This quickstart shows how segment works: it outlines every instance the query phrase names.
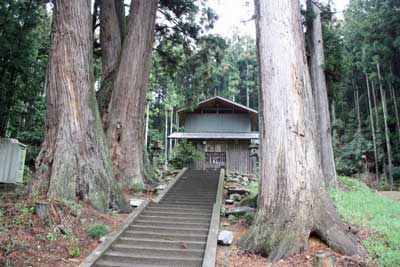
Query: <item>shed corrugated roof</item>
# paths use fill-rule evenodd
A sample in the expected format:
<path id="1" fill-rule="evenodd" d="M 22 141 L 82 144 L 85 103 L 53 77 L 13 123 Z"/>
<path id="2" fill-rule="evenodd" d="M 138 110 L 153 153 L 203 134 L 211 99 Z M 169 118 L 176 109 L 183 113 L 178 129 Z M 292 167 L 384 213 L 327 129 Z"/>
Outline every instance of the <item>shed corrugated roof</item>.
<path id="1" fill-rule="evenodd" d="M 196 108 L 198 108 L 202 106 L 203 105 L 216 100 L 232 105 L 247 111 L 251 113 L 257 114 L 258 112 L 255 110 L 251 108 L 241 104 L 235 102 L 225 98 L 219 96 L 215 96 L 208 99 L 202 101 L 198 103 Z M 182 108 L 177 111 L 179 113 L 186 111 L 189 111 L 189 108 L 187 107 L 183 108 Z"/>
<path id="2" fill-rule="evenodd" d="M 168 136 L 168 138 L 173 139 L 258 139 L 259 137 L 259 133 L 257 132 L 235 133 L 214 133 L 210 132 L 206 133 L 199 133 L 179 132 L 175 132 Z"/>

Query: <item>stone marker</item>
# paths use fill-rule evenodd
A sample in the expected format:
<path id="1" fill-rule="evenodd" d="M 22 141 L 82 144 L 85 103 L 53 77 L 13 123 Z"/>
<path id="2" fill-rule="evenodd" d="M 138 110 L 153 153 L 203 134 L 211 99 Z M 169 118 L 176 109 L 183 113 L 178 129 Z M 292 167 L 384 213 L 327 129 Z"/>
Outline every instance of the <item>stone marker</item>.
<path id="1" fill-rule="evenodd" d="M 223 230 L 225 231 L 221 231 L 218 236 L 218 244 L 228 246 L 232 244 L 233 240 L 233 235 L 231 231 L 229 231 Z"/>
<path id="2" fill-rule="evenodd" d="M 41 219 L 46 219 L 44 218 L 48 217 L 48 203 L 44 202 L 39 202 L 39 201 L 35 203 L 35 212 L 37 216 Z"/>
<path id="3" fill-rule="evenodd" d="M 237 216 L 239 215 L 243 215 L 249 212 L 253 212 L 256 210 L 253 208 L 248 207 L 244 206 L 240 206 L 242 207 L 236 207 L 230 208 L 225 211 L 225 216 L 233 215 Z"/>
<path id="4" fill-rule="evenodd" d="M 314 267 L 334 267 L 334 260 L 331 254 L 327 252 L 323 252 L 325 253 L 320 253 L 315 255 L 314 260 Z"/>
<path id="5" fill-rule="evenodd" d="M 137 207 L 141 205 L 140 204 L 145 200 L 139 199 L 130 199 L 129 201 L 131 206 L 133 207 Z"/>

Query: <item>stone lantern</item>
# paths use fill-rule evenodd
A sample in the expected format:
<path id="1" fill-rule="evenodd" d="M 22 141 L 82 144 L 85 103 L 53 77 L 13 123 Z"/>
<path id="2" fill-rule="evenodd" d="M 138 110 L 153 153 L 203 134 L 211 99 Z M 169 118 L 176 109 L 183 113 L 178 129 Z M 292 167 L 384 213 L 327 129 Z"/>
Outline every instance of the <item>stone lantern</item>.
<path id="1" fill-rule="evenodd" d="M 250 151 L 250 160 L 252 173 L 257 173 L 258 168 L 259 154 L 258 155 L 259 148 L 259 144 L 255 141 L 257 140 L 252 140 L 252 141 L 249 147 Z"/>
<path id="2" fill-rule="evenodd" d="M 159 168 L 158 167 L 158 159 L 161 152 L 161 147 L 159 146 L 159 142 L 155 142 L 155 143 L 152 147 L 152 164 L 155 169 Z"/>

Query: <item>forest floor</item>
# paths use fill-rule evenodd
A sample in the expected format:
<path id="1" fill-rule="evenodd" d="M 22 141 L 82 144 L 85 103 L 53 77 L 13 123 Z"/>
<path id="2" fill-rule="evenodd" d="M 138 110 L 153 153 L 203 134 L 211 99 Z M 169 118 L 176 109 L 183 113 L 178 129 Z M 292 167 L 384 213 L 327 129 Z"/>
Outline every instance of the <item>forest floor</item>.
<path id="1" fill-rule="evenodd" d="M 88 227 L 96 225 L 101 225 L 106 227 L 106 231 L 111 231 L 123 221 L 127 214 L 121 214 L 113 213 L 105 214 L 94 210 L 86 204 L 67 203 L 56 201 L 48 202 L 50 216 L 46 219 L 40 219 L 35 213 L 35 202 L 24 194 L 18 191 L 16 192 L 0 193 L 0 267 L 23 267 L 27 266 L 36 267 L 76 267 L 99 243 L 100 236 L 93 237 L 89 236 Z"/>
<path id="2" fill-rule="evenodd" d="M 56 201 L 39 201 L 48 204 L 49 217 L 44 219 L 39 218 L 35 211 L 35 203 L 39 200 L 30 199 L 23 186 L 5 190 L 0 188 L 0 267 L 76 267 L 99 245 L 101 237 L 112 231 L 121 224 L 128 214 L 121 214 L 114 212 L 104 214 L 93 209 L 88 204 Z M 154 188 L 147 193 L 126 189 L 122 190 L 126 199 L 146 199 L 156 197 Z M 164 177 L 164 184 L 171 182 L 178 172 L 173 170 Z M 100 230 L 95 227 L 100 225 Z M 91 232 L 90 227 L 95 229 Z M 105 231 L 101 229 L 105 227 Z"/>
<path id="3" fill-rule="evenodd" d="M 371 267 L 375 265 L 369 264 L 362 257 L 356 256 L 350 257 L 337 253 L 333 251 L 317 238 L 311 237 L 309 241 L 309 248 L 305 251 L 295 256 L 286 259 L 271 263 L 267 263 L 267 261 L 264 257 L 243 251 L 238 245 L 238 241 L 245 235 L 249 227 L 245 219 L 239 219 L 239 221 L 233 224 L 230 223 L 227 218 L 223 217 L 221 222 L 224 226 L 230 224 L 224 228 L 233 232 L 234 236 L 234 243 L 230 246 L 218 246 L 217 251 L 217 267 L 241 267 L 245 266 L 252 267 L 314 267 L 313 261 L 316 254 L 323 252 L 327 252 L 331 253 L 335 261 L 336 267 Z M 359 232 L 359 236 L 365 236 L 368 230 L 363 230 Z"/>
<path id="4" fill-rule="evenodd" d="M 238 244 L 241 238 L 243 238 L 251 225 L 252 218 L 244 218 L 247 216 L 229 217 L 221 216 L 221 229 L 224 230 L 232 231 L 234 238 L 232 246 L 218 246 L 217 251 L 217 267 L 240 267 L 244 266 L 253 267 L 306 267 L 313 267 L 314 256 L 322 252 L 329 252 L 333 257 L 337 267 L 366 267 L 375 266 L 374 264 L 370 263 L 364 258 L 357 256 L 349 257 L 335 252 L 328 247 L 322 241 L 312 236 L 309 241 L 309 248 L 305 251 L 295 256 L 286 259 L 271 263 L 267 263 L 266 258 L 242 250 Z M 256 182 L 253 182 L 246 186 L 250 191 L 250 196 L 247 198 L 255 197 L 258 191 Z M 358 232 L 358 237 L 363 241 L 371 231 L 366 228 L 361 228 Z M 242 187 L 244 186 L 234 182 L 225 182 L 226 187 L 236 186 Z M 225 210 L 234 206 L 225 204 L 224 207 Z"/>
<path id="5" fill-rule="evenodd" d="M 17 190 L 12 192 L 0 192 L 0 267 L 23 267 L 27 266 L 36 267 L 77 267 L 82 260 L 99 244 L 100 237 L 90 237 L 88 229 L 91 225 L 99 224 L 106 226 L 108 233 L 121 223 L 127 215 L 114 213 L 103 214 L 96 211 L 85 204 L 68 203 L 54 201 L 49 203 L 51 217 L 44 220 L 37 217 L 34 210 L 35 201 L 27 197 L 23 191 Z M 232 246 L 218 246 L 217 255 L 217 267 L 226 267 L 244 266 L 253 267 L 288 267 L 297 266 L 312 267 L 314 255 L 321 252 L 330 252 L 333 256 L 337 267 L 376 266 L 391 267 L 400 266 L 400 202 L 388 199 L 376 193 L 358 181 L 342 177 L 340 187 L 329 194 L 337 207 L 338 211 L 349 224 L 355 225 L 359 228 L 358 235 L 362 244 L 369 252 L 369 256 L 365 259 L 358 257 L 348 257 L 334 252 L 318 239 L 310 237 L 308 250 L 293 257 L 272 263 L 268 263 L 264 257 L 245 252 L 238 245 L 238 241 L 245 235 L 251 224 L 251 219 L 240 217 L 234 219 L 221 216 L 221 229 L 233 231 L 234 239 Z M 123 193 L 128 197 L 141 198 L 152 197 L 147 194 L 134 193 L 127 191 Z M 255 187 L 250 190 L 255 191 Z"/>
<path id="6" fill-rule="evenodd" d="M 379 191 L 379 195 L 380 193 L 381 195 L 386 197 L 387 198 L 395 200 L 399 200 L 400 202 L 400 191 Z"/>

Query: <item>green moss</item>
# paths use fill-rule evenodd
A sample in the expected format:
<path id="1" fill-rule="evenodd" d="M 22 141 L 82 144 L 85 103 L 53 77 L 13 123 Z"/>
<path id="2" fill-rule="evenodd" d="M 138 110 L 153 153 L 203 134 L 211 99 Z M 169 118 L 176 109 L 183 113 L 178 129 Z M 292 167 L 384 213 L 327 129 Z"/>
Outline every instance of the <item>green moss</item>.
<path id="1" fill-rule="evenodd" d="M 362 243 L 369 252 L 370 259 L 374 261 L 379 266 L 385 267 L 400 266 L 400 202 L 388 199 L 374 192 L 363 183 L 357 180 L 344 177 L 337 177 L 340 183 L 342 188 L 331 190 L 330 195 L 340 215 L 347 221 L 375 231 L 366 238 Z"/>

